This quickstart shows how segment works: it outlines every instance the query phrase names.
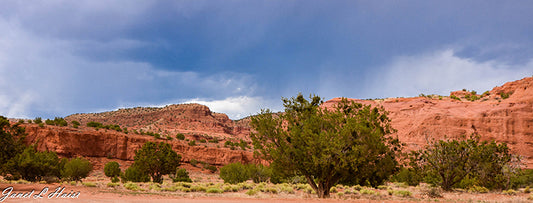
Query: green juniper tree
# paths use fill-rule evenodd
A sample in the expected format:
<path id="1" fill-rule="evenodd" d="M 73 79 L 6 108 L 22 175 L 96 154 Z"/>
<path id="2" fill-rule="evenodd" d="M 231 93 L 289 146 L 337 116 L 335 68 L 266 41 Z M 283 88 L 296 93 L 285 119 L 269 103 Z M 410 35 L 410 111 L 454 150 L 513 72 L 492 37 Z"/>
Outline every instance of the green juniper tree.
<path id="1" fill-rule="evenodd" d="M 307 181 L 320 198 L 329 197 L 330 188 L 341 181 L 345 183 L 379 185 L 398 169 L 398 164 L 396 160 L 397 153 L 400 149 L 399 141 L 388 136 L 393 130 L 390 126 L 387 114 L 383 109 L 348 101 L 344 98 L 332 108 L 324 108 L 320 106 L 323 102 L 319 96 L 313 96 L 307 101 L 300 93 L 297 97 L 289 99 L 283 98 L 285 110 L 282 114 L 275 114 L 268 110 L 264 110 L 258 115 L 251 118 L 251 125 L 254 130 L 251 134 L 254 146 L 258 153 L 275 166 L 274 170 L 280 170 L 305 176 Z"/>

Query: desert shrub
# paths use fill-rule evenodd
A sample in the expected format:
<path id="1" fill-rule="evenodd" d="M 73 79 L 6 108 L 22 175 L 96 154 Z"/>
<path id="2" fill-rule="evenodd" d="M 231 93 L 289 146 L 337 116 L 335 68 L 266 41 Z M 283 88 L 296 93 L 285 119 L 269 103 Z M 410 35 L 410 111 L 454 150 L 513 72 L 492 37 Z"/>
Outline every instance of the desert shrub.
<path id="1" fill-rule="evenodd" d="M 107 177 L 117 177 L 119 176 L 121 172 L 120 165 L 119 166 L 118 162 L 112 161 L 114 162 L 108 162 L 104 167 L 104 172 Z"/>
<path id="2" fill-rule="evenodd" d="M 509 98 L 512 93 L 513 92 L 504 93 L 506 92 L 502 92 L 501 91 L 500 96 L 502 99 L 506 99 Z"/>
<path id="3" fill-rule="evenodd" d="M 502 194 L 504 194 L 512 196 L 517 194 L 518 192 L 516 190 L 510 189 L 508 190 L 504 190 L 503 189 Z"/>
<path id="4" fill-rule="evenodd" d="M 255 195 L 259 192 L 257 191 L 259 190 L 252 189 L 248 190 L 245 194 L 251 196 Z"/>
<path id="5" fill-rule="evenodd" d="M 190 146 L 196 146 L 196 141 L 195 140 L 191 140 L 188 144 Z"/>
<path id="6" fill-rule="evenodd" d="M 25 121 L 23 119 L 19 119 L 17 123 L 19 124 L 23 124 Z"/>
<path id="7" fill-rule="evenodd" d="M 75 125 L 79 126 L 80 124 L 78 121 L 74 120 L 71 122 L 74 126 Z"/>
<path id="8" fill-rule="evenodd" d="M 206 192 L 207 188 L 203 186 L 199 185 L 193 185 L 195 186 L 191 186 L 190 190 L 193 192 Z"/>
<path id="9" fill-rule="evenodd" d="M 49 119 L 46 119 L 45 122 L 46 125 L 54 125 L 54 121 Z"/>
<path id="10" fill-rule="evenodd" d="M 179 167 L 176 171 L 175 176 L 173 179 L 173 182 L 192 182 L 192 181 L 189 176 L 189 173 L 185 170 L 187 169 L 179 169 Z"/>
<path id="11" fill-rule="evenodd" d="M 98 122 L 91 121 L 86 124 L 88 128 L 89 127 L 99 128 L 103 127 L 103 124 Z"/>
<path id="12" fill-rule="evenodd" d="M 196 166 L 198 163 L 198 161 L 194 159 L 191 159 L 189 162 L 191 165 L 196 167 Z"/>
<path id="13" fill-rule="evenodd" d="M 489 191 L 490 190 L 485 187 L 479 186 L 474 186 L 468 189 L 469 194 L 470 193 L 488 193 Z"/>
<path id="14" fill-rule="evenodd" d="M 506 180 L 511 179 L 515 172 L 511 164 L 514 156 L 510 154 L 509 149 L 505 143 L 499 144 L 495 142 L 480 142 L 478 135 L 462 141 L 454 140 L 445 141 L 443 140 L 428 145 L 425 150 L 416 151 L 411 154 L 412 165 L 424 175 L 425 182 L 433 184 L 439 185 L 445 190 L 451 190 L 452 188 L 463 187 L 467 188 L 476 185 L 486 187 L 490 189 L 499 188 L 505 188 L 510 186 Z"/>
<path id="15" fill-rule="evenodd" d="M 426 189 L 422 193 L 430 198 L 439 198 L 443 197 L 441 188 L 437 187 L 430 187 Z"/>
<path id="16" fill-rule="evenodd" d="M 294 187 L 292 187 L 289 185 L 285 183 L 284 184 L 278 185 L 278 187 L 279 191 L 285 193 L 290 194 L 294 194 L 295 192 L 293 188 Z"/>
<path id="17" fill-rule="evenodd" d="M 124 184 L 124 188 L 126 188 L 126 189 L 135 191 L 140 190 L 140 187 L 136 184 L 132 182 L 128 182 Z"/>
<path id="18" fill-rule="evenodd" d="M 216 137 L 212 138 L 214 139 L 209 140 L 210 143 L 219 143 L 219 139 Z"/>
<path id="19" fill-rule="evenodd" d="M 200 139 L 199 142 L 201 143 L 205 143 L 208 142 L 204 139 Z"/>
<path id="20" fill-rule="evenodd" d="M 330 193 L 334 193 L 338 192 L 337 188 L 338 187 L 334 186 L 330 188 Z"/>
<path id="21" fill-rule="evenodd" d="M 39 123 L 39 125 L 38 123 L 39 127 L 42 127 L 40 128 L 44 127 L 44 123 Z"/>
<path id="22" fill-rule="evenodd" d="M 111 180 L 112 183 L 116 183 L 120 181 L 121 180 L 117 177 L 112 177 Z"/>
<path id="23" fill-rule="evenodd" d="M 365 188 L 361 189 L 360 192 L 362 194 L 369 195 L 373 195 L 377 194 L 377 192 L 373 190 Z"/>
<path id="24" fill-rule="evenodd" d="M 65 164 L 62 172 L 62 176 L 74 181 L 79 181 L 84 178 L 88 176 L 88 175 L 92 170 L 92 164 L 87 160 L 83 158 L 76 158 L 72 159 Z"/>
<path id="25" fill-rule="evenodd" d="M 180 133 L 179 132 L 176 136 L 177 139 L 180 140 L 184 140 L 185 138 L 184 134 Z"/>
<path id="26" fill-rule="evenodd" d="M 240 139 L 239 146 L 240 146 L 242 150 L 244 150 L 249 147 L 247 142 L 246 142 L 242 139 Z"/>
<path id="27" fill-rule="evenodd" d="M 211 165 L 204 165 L 204 168 L 208 170 L 212 173 L 214 173 L 218 170 L 215 166 Z"/>
<path id="28" fill-rule="evenodd" d="M 144 173 L 136 166 L 133 165 L 128 168 L 125 171 L 121 176 L 123 182 L 129 181 L 134 182 L 148 182 L 150 181 L 150 177 L 148 174 Z"/>
<path id="29" fill-rule="evenodd" d="M 111 183 L 107 183 L 107 187 L 115 187 L 120 185 L 120 183 L 116 182 L 109 182 Z"/>
<path id="30" fill-rule="evenodd" d="M 403 197 L 410 197 L 412 196 L 412 192 L 411 192 L 407 190 L 395 190 L 394 192 L 393 190 L 393 195 Z"/>
<path id="31" fill-rule="evenodd" d="M 85 186 L 88 187 L 96 187 L 96 183 L 90 182 L 86 182 L 82 184 Z"/>
<path id="32" fill-rule="evenodd" d="M 249 177 L 248 171 L 246 166 L 242 164 L 237 162 L 238 163 L 231 163 L 220 168 L 220 178 L 224 180 L 225 183 L 236 184 L 248 180 L 250 176 Z"/>
<path id="33" fill-rule="evenodd" d="M 255 183 L 266 182 L 272 175 L 272 170 L 270 167 L 262 165 L 263 164 L 248 164 L 247 167 L 249 176 L 253 181 Z"/>
<path id="34" fill-rule="evenodd" d="M 42 122 L 42 118 L 41 117 L 37 117 L 34 119 L 34 123 L 37 124 L 41 124 Z"/>
<path id="35" fill-rule="evenodd" d="M 454 95 L 451 95 L 450 98 L 456 100 L 460 101 L 462 100 L 458 97 Z"/>

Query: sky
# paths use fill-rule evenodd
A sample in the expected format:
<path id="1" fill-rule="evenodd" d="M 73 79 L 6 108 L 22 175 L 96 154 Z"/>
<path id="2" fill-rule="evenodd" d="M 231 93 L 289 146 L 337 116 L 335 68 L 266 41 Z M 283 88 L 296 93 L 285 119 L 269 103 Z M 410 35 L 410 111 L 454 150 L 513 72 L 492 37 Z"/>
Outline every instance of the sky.
<path id="1" fill-rule="evenodd" d="M 494 1 L 490 0 L 454 1 L 389 1 L 241 0 L 219 1 L 215 0 L 163 1 L 126 0 L 122 1 L 68 0 L 18 1 L 4 0 L 0 6 L 0 115 L 13 118 L 62 117 L 77 113 L 99 112 L 141 106 L 161 106 L 180 103 L 198 103 L 206 105 L 214 112 L 226 113 L 233 120 L 258 113 L 262 109 L 282 110 L 281 97 L 315 94 L 327 100 L 337 97 L 360 98 L 412 97 L 422 93 L 446 95 L 453 91 L 465 88 L 482 92 L 510 81 L 533 76 L 533 1 Z"/>

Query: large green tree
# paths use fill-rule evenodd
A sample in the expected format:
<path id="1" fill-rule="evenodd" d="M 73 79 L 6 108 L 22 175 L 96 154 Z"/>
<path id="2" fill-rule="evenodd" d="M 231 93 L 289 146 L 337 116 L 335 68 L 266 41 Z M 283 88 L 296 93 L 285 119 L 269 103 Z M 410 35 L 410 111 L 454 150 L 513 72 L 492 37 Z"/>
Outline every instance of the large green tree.
<path id="1" fill-rule="evenodd" d="M 136 151 L 134 159 L 134 167 L 137 167 L 143 174 L 147 174 L 151 176 L 153 182 L 163 183 L 162 175 L 164 175 L 176 172 L 176 168 L 180 165 L 181 155 L 179 155 L 172 149 L 170 144 L 162 142 L 158 143 L 150 142 L 146 142 L 142 147 L 142 148 Z"/>
<path id="2" fill-rule="evenodd" d="M 0 175 L 8 173 L 13 172 L 14 168 L 13 167 L 13 159 L 25 149 L 25 145 L 23 144 L 24 136 L 24 129 L 17 124 L 13 125 L 10 124 L 8 119 L 4 116 L 0 116 Z"/>
<path id="3" fill-rule="evenodd" d="M 258 115 L 251 118 L 251 125 L 254 129 L 251 135 L 256 151 L 275 166 L 275 170 L 282 170 L 288 173 L 294 173 L 305 176 L 309 184 L 321 198 L 329 197 L 330 188 L 341 181 L 346 183 L 369 184 L 375 186 L 381 183 L 398 169 L 396 157 L 400 147 L 398 140 L 388 136 L 393 130 L 390 126 L 390 120 L 383 108 L 379 108 L 348 101 L 344 98 L 332 108 L 321 108 L 322 100 L 319 96 L 310 96 L 309 101 L 300 94 L 290 99 L 283 98 L 285 112 L 278 114 L 273 113 L 269 110 L 264 110 Z"/>

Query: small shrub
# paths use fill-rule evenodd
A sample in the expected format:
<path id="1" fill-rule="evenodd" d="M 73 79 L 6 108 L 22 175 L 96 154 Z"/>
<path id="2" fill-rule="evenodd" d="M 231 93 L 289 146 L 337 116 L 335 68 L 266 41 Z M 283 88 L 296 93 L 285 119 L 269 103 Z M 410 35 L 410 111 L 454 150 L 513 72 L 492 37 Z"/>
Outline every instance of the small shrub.
<path id="1" fill-rule="evenodd" d="M 429 188 L 422 193 L 430 198 L 441 198 L 443 197 L 442 193 L 442 189 L 441 189 L 438 187 L 431 187 Z"/>
<path id="2" fill-rule="evenodd" d="M 278 190 L 276 187 L 267 187 L 265 191 L 269 193 L 276 194 L 278 194 L 279 191 Z"/>
<path id="3" fill-rule="evenodd" d="M 86 124 L 88 128 L 89 127 L 99 128 L 103 127 L 103 124 L 98 122 L 90 121 L 92 122 L 89 122 Z"/>
<path id="4" fill-rule="evenodd" d="M 285 184 L 278 185 L 280 186 L 278 187 L 280 191 L 281 192 L 289 194 L 294 194 L 295 192 L 293 188 L 292 187 L 285 183 Z"/>
<path id="5" fill-rule="evenodd" d="M 475 185 L 475 186 L 469 188 L 468 191 L 470 193 L 488 193 L 489 191 L 490 190 L 485 187 Z"/>
<path id="6" fill-rule="evenodd" d="M 508 189 L 510 190 L 506 190 L 502 191 L 502 193 L 508 195 L 512 196 L 517 194 L 518 192 L 512 189 Z"/>
<path id="7" fill-rule="evenodd" d="M 42 118 L 41 117 L 37 117 L 34 119 L 34 123 L 37 124 L 41 124 L 42 122 Z"/>
<path id="8" fill-rule="evenodd" d="M 337 193 L 338 192 L 336 187 L 334 186 L 330 188 L 330 193 Z"/>
<path id="9" fill-rule="evenodd" d="M 44 127 L 44 123 L 39 123 L 39 125 L 38 123 L 39 127 Z"/>
<path id="10" fill-rule="evenodd" d="M 451 95 L 450 98 L 456 100 L 460 101 L 462 100 L 458 97 L 454 95 Z"/>
<path id="11" fill-rule="evenodd" d="M 189 142 L 188 145 L 191 146 L 196 146 L 196 142 L 197 141 L 193 140 Z"/>
<path id="12" fill-rule="evenodd" d="M 204 139 L 200 139 L 199 142 L 201 143 L 205 143 L 208 142 Z"/>
<path id="13" fill-rule="evenodd" d="M 252 189 L 248 190 L 245 194 L 251 196 L 255 195 L 259 192 L 257 191 L 259 190 Z"/>
<path id="14" fill-rule="evenodd" d="M 140 190 L 140 187 L 136 184 L 132 182 L 128 182 L 124 184 L 124 188 L 125 188 L 129 190 L 136 191 Z"/>
<path id="15" fill-rule="evenodd" d="M 212 173 L 214 173 L 218 170 L 215 166 L 211 165 L 208 165 L 203 167 L 208 170 Z"/>
<path id="16" fill-rule="evenodd" d="M 133 165 L 128 168 L 125 171 L 121 176 L 121 177 L 123 181 L 140 182 L 148 182 L 150 181 L 150 177 L 148 174 L 144 174 L 139 168 Z"/>
<path id="17" fill-rule="evenodd" d="M 87 187 L 96 187 L 96 184 L 92 182 L 84 182 L 83 185 Z"/>
<path id="18" fill-rule="evenodd" d="M 509 98 L 512 93 L 513 92 L 506 93 L 502 92 L 501 91 L 500 96 L 502 99 L 506 99 Z"/>
<path id="19" fill-rule="evenodd" d="M 208 141 L 211 143 L 219 143 L 219 141 L 217 137 L 215 137 L 211 140 Z"/>
<path id="20" fill-rule="evenodd" d="M 379 185 L 377 188 L 381 190 L 385 190 L 389 189 L 389 187 L 385 185 Z"/>
<path id="21" fill-rule="evenodd" d="M 524 189 L 524 193 L 530 193 L 530 187 L 528 186 Z"/>
<path id="22" fill-rule="evenodd" d="M 88 175 L 92 170 L 92 164 L 87 160 L 83 158 L 74 158 L 65 164 L 62 172 L 62 176 L 74 181 L 79 181 L 84 178 L 88 176 Z"/>
<path id="23" fill-rule="evenodd" d="M 224 180 L 224 184 L 225 183 L 235 184 L 243 182 L 249 179 L 249 175 L 246 166 L 238 162 L 236 163 L 231 163 L 225 166 L 220 169 L 220 178 Z"/>
<path id="24" fill-rule="evenodd" d="M 189 176 L 189 174 L 186 170 L 186 169 L 181 168 L 183 169 L 177 169 L 175 176 L 173 179 L 173 182 L 192 182 L 192 181 Z"/>
<path id="25" fill-rule="evenodd" d="M 112 161 L 114 162 L 108 162 L 104 167 L 104 172 L 107 177 L 118 177 L 120 174 L 121 173 L 120 166 L 118 163 L 119 162 Z"/>
<path id="26" fill-rule="evenodd" d="M 190 188 L 192 192 L 206 192 L 206 187 L 198 185 L 193 185 L 195 186 L 191 186 L 191 188 Z"/>
<path id="27" fill-rule="evenodd" d="M 107 187 L 115 187 L 120 185 L 120 183 L 112 182 L 110 183 L 109 184 L 108 182 Z"/>
<path id="28" fill-rule="evenodd" d="M 360 190 L 360 193 L 363 194 L 369 195 L 373 195 L 377 194 L 376 191 L 364 188 Z"/>
<path id="29" fill-rule="evenodd" d="M 195 168 L 198 163 L 198 161 L 194 159 L 192 159 L 188 162 L 193 166 L 194 166 Z"/>
<path id="30" fill-rule="evenodd" d="M 80 124 L 78 121 L 74 120 L 70 123 L 74 124 L 72 125 L 76 127 L 80 125 Z"/>
<path id="31" fill-rule="evenodd" d="M 121 180 L 117 177 L 112 177 L 111 180 L 112 183 L 117 183 Z"/>
<path id="32" fill-rule="evenodd" d="M 393 191 L 393 193 L 395 196 L 406 197 L 410 197 L 412 196 L 412 192 L 405 190 L 399 190 L 397 191 Z"/>
<path id="33" fill-rule="evenodd" d="M 180 140 L 184 140 L 185 138 L 184 134 L 180 133 L 179 132 L 176 136 L 177 139 Z"/>

